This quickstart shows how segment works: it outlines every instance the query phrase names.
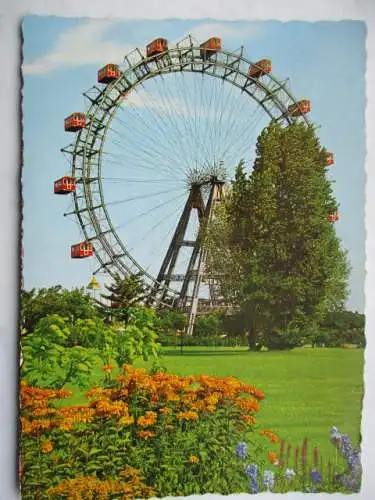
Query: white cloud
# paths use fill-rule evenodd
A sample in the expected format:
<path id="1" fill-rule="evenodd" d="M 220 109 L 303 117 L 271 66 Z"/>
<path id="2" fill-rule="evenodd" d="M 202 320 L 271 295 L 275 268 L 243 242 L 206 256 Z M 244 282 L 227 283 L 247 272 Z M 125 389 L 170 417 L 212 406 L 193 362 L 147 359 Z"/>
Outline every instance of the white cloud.
<path id="1" fill-rule="evenodd" d="M 61 68 L 71 66 L 76 66 L 94 63 L 100 65 L 111 62 L 115 63 L 122 60 L 123 56 L 135 48 L 128 44 L 121 44 L 110 42 L 103 40 L 104 35 L 112 28 L 122 21 L 118 20 L 90 20 L 79 26 L 61 33 L 51 51 L 29 63 L 23 65 L 23 73 L 27 74 L 42 75 Z"/>
<path id="2" fill-rule="evenodd" d="M 92 19 L 61 33 L 50 51 L 31 62 L 23 65 L 23 74 L 43 75 L 65 67 L 92 64 L 102 65 L 111 62 L 120 62 L 125 55 L 132 51 L 135 47 L 128 43 L 117 43 L 104 40 L 110 30 L 123 21 L 121 20 Z M 204 41 L 211 36 L 217 36 L 222 38 L 225 47 L 225 40 L 232 39 L 242 41 L 251 36 L 257 36 L 260 31 L 259 24 L 249 23 L 219 23 L 209 23 L 193 26 L 189 33 L 199 41 Z M 175 40 L 171 45 L 179 41 Z"/>
<path id="3" fill-rule="evenodd" d="M 138 90 L 129 93 L 124 100 L 124 107 L 129 103 L 131 107 L 140 108 L 144 108 L 151 109 L 158 113 L 177 113 L 184 116 L 194 116 L 194 109 L 188 108 L 185 102 L 180 98 L 172 96 L 166 96 L 163 98 L 157 95 L 153 95 L 143 89 Z"/>

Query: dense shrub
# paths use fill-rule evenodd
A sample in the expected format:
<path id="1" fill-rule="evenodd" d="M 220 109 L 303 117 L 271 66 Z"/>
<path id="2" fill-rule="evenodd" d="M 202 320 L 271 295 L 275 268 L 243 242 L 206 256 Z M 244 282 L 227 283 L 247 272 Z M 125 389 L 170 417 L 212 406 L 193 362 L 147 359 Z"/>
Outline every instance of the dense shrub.
<path id="1" fill-rule="evenodd" d="M 30 384 L 42 387 L 49 387 L 60 388 L 69 383 L 87 388 L 90 384 L 91 374 L 95 365 L 102 363 L 109 367 L 114 360 L 120 367 L 125 363 L 132 363 L 138 359 L 147 360 L 151 358 L 157 360 L 159 347 L 156 333 L 153 329 L 153 313 L 143 308 L 136 308 L 130 310 L 127 326 L 120 324 L 106 325 L 101 318 L 77 320 L 71 325 L 69 320 L 56 315 L 51 315 L 40 319 L 33 331 L 23 338 L 22 343 L 24 362 L 22 368 L 22 375 Z"/>
<path id="2" fill-rule="evenodd" d="M 57 408 L 52 401 L 69 396 L 68 392 L 31 387 L 23 381 L 21 390 L 22 461 L 24 465 L 22 488 L 24 498 L 48 498 L 47 490 L 65 492 L 68 485 L 89 484 L 96 488 L 123 487 L 112 482 L 121 482 L 121 474 L 130 467 L 141 471 L 144 478 L 142 484 L 156 491 L 157 496 L 200 494 L 212 491 L 219 491 L 224 494 L 246 490 L 247 481 L 242 469 L 234 464 L 236 442 L 246 439 L 250 441 L 254 434 L 255 416 L 260 409 L 259 402 L 265 396 L 262 392 L 231 377 L 219 378 L 206 376 L 184 377 L 158 372 L 150 376 L 146 371 L 125 366 L 123 373 L 106 388 L 94 388 L 87 394 L 90 401 L 87 405 Z M 263 465 L 267 459 L 261 445 L 255 442 L 252 448 L 253 458 Z M 142 492 L 145 497 L 151 496 L 151 490 Z M 113 498 L 109 494 L 103 498 Z"/>
<path id="3" fill-rule="evenodd" d="M 356 344 L 361 347 L 365 347 L 365 315 L 357 312 L 342 310 L 344 311 L 330 312 L 320 324 L 320 329 L 313 338 L 314 343 L 321 345 L 323 344 L 330 347 L 337 347 L 343 344 Z"/>

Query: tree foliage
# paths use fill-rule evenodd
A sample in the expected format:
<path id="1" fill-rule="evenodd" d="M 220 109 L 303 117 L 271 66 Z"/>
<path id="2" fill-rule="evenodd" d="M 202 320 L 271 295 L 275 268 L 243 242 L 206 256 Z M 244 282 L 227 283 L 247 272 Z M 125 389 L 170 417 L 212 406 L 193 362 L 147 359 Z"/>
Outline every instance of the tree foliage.
<path id="1" fill-rule="evenodd" d="M 365 315 L 358 312 L 344 310 L 342 311 L 333 311 L 327 314 L 325 318 L 321 321 L 319 329 L 312 338 L 314 344 L 335 347 L 345 344 L 355 344 L 361 347 L 365 347 Z"/>
<path id="2" fill-rule="evenodd" d="M 68 319 L 72 322 L 79 318 L 82 319 L 95 318 L 98 314 L 97 308 L 91 297 L 85 294 L 84 288 L 70 290 L 64 289 L 60 284 L 49 288 L 33 289 L 29 291 L 21 290 L 21 322 L 23 330 L 27 333 L 33 330 L 40 319 L 51 314 L 55 314 Z"/>
<path id="3" fill-rule="evenodd" d="M 68 347 L 71 332 L 66 320 L 58 315 L 50 315 L 39 320 L 35 328 L 23 339 L 22 346 L 24 361 L 22 368 L 22 377 L 32 385 L 43 387 L 61 388 L 68 383 L 74 383 L 81 387 L 86 387 L 89 383 L 92 370 L 97 361 L 97 356 L 91 351 L 80 346 Z"/>
<path id="4" fill-rule="evenodd" d="M 145 293 L 145 289 L 141 273 L 135 273 L 124 276 L 116 275 L 113 283 L 104 286 L 109 292 L 109 294 L 102 294 L 102 297 L 110 301 L 113 315 L 118 319 L 127 322 L 129 314 L 128 312 L 130 308 L 140 303 Z"/>
<path id="5" fill-rule="evenodd" d="M 247 174 L 243 162 L 238 165 L 234 181 L 225 201 L 217 211 L 207 235 L 209 261 L 208 265 L 212 273 L 218 276 L 222 294 L 228 301 L 239 304 L 245 317 L 250 347 L 254 349 L 260 338 L 271 347 L 279 348 L 298 345 L 301 332 L 319 323 L 328 312 L 342 308 L 347 296 L 348 261 L 332 224 L 328 220 L 328 215 L 338 210 L 331 185 L 327 178 L 324 157 L 325 150 L 321 147 L 312 127 L 301 123 L 295 123 L 286 128 L 272 122 L 258 137 L 255 162 L 251 174 Z"/>

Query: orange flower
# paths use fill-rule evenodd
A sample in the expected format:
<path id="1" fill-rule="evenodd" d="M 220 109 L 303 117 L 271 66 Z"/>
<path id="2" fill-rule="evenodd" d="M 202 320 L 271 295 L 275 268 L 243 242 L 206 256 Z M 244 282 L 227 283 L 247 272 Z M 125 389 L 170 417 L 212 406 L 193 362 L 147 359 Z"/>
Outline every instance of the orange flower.
<path id="1" fill-rule="evenodd" d="M 49 440 L 45 440 L 41 443 L 40 447 L 40 451 L 41 449 L 42 453 L 50 453 L 53 449 L 53 445 L 51 441 Z"/>
<path id="2" fill-rule="evenodd" d="M 113 365 L 111 364 L 104 364 L 103 367 L 103 371 L 108 374 L 112 372 L 113 370 Z"/>
<path id="3" fill-rule="evenodd" d="M 276 453 L 272 451 L 271 451 L 269 452 L 268 453 L 268 458 L 270 462 L 271 463 L 275 465 L 279 464 L 278 463 L 278 458 Z"/>
<path id="4" fill-rule="evenodd" d="M 134 421 L 134 417 L 130 416 L 124 416 L 120 418 L 119 423 L 123 425 L 129 425 L 133 423 Z"/>
<path id="5" fill-rule="evenodd" d="M 150 431 L 139 431 L 135 434 L 137 434 L 137 436 L 147 440 L 147 439 L 151 438 L 155 436 L 155 433 L 154 433 Z"/>
<path id="6" fill-rule="evenodd" d="M 254 426 L 256 423 L 256 419 L 251 415 L 243 415 L 241 418 L 241 420 L 245 422 L 249 425 L 250 425 Z"/>
<path id="7" fill-rule="evenodd" d="M 199 418 L 198 413 L 193 411 L 188 411 L 184 412 L 179 412 L 176 416 L 176 417 L 179 421 L 186 420 L 184 421 L 194 420 L 198 420 Z"/>
<path id="8" fill-rule="evenodd" d="M 59 426 L 60 430 L 65 431 L 71 430 L 73 426 L 73 421 L 72 423 L 71 419 L 66 419 L 60 423 Z"/>
<path id="9" fill-rule="evenodd" d="M 189 462 L 192 463 L 199 463 L 200 460 L 199 457 L 195 456 L 196 455 L 191 455 L 189 458 Z"/>
<path id="10" fill-rule="evenodd" d="M 236 403 L 239 408 L 243 410 L 250 411 L 254 411 L 258 412 L 260 408 L 258 401 L 254 398 L 240 398 L 236 400 Z"/>
<path id="11" fill-rule="evenodd" d="M 138 418 L 138 419 L 137 423 L 142 427 L 146 427 L 151 426 L 155 424 L 157 418 L 157 414 L 156 413 L 151 411 L 147 411 L 145 415 Z"/>
<path id="12" fill-rule="evenodd" d="M 172 412 L 171 408 L 165 407 L 164 408 L 160 408 L 159 411 L 162 414 L 166 415 L 170 415 Z"/>
<path id="13" fill-rule="evenodd" d="M 279 438 L 278 437 L 274 432 L 267 430 L 261 430 L 260 433 L 260 435 L 263 435 L 267 437 L 271 443 L 277 443 L 279 442 Z"/>

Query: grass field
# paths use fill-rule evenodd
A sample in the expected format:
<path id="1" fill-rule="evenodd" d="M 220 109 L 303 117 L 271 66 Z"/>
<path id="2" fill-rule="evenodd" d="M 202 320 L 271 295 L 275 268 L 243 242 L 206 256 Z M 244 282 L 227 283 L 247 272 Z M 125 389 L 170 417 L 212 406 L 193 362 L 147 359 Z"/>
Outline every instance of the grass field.
<path id="1" fill-rule="evenodd" d="M 162 361 L 168 371 L 182 375 L 193 374 L 203 374 L 222 376 L 232 375 L 245 382 L 253 384 L 264 391 L 266 396 L 257 420 L 262 426 L 275 431 L 278 435 L 294 445 L 300 445 L 305 437 L 309 438 L 312 446 L 318 446 L 325 457 L 333 456 L 333 448 L 328 439 L 330 429 L 334 425 L 350 436 L 355 443 L 359 442 L 360 425 L 363 390 L 363 349 L 321 349 L 297 349 L 285 352 L 250 352 L 245 348 L 218 348 L 188 347 L 181 356 L 180 349 L 164 348 Z M 82 395 L 75 390 L 74 402 L 82 402 Z M 93 375 L 93 385 L 98 377 L 98 373 Z M 147 366 L 144 362 L 137 366 Z"/>

